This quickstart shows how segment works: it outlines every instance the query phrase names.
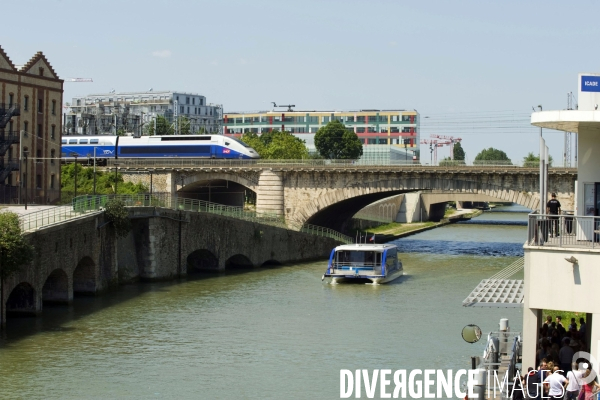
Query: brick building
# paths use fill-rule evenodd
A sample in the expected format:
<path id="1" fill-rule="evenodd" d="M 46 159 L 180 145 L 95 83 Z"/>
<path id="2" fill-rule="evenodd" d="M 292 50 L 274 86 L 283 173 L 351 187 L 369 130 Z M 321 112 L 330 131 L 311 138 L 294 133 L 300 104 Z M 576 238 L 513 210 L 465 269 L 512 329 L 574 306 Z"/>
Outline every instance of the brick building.
<path id="1" fill-rule="evenodd" d="M 26 194 L 29 202 L 40 204 L 53 203 L 60 199 L 60 156 L 63 84 L 47 59 L 41 52 L 36 53 L 25 65 L 16 66 L 0 46 L 0 203 L 24 203 Z"/>

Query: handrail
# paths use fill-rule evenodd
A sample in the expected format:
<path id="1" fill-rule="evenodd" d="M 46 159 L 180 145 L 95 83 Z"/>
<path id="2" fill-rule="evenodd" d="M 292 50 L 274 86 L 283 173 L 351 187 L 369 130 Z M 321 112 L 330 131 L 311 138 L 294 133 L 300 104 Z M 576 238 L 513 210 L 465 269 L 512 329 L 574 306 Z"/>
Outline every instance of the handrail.
<path id="1" fill-rule="evenodd" d="M 399 159 L 398 160 L 369 157 L 365 155 L 362 159 L 352 160 L 336 159 L 332 160 L 322 159 L 302 159 L 296 160 L 266 159 L 220 159 L 198 158 L 159 158 L 107 159 L 107 168 L 115 168 L 124 169 L 183 168 L 206 167 L 253 167 L 258 168 L 263 167 L 267 168 L 278 167 L 295 167 L 299 166 L 308 167 L 339 168 L 353 168 L 358 169 L 368 167 L 392 167 L 400 169 L 406 168 L 411 169 L 431 168 L 440 169 L 460 169 L 475 170 L 499 168 L 506 169 L 525 169 L 534 172 L 539 170 L 538 166 L 528 162 L 517 164 L 513 163 L 509 164 L 503 161 L 479 161 L 471 163 L 445 161 L 431 164 L 423 161 L 418 161 Z M 575 167 L 550 166 L 550 171 L 576 171 Z"/>
<path id="2" fill-rule="evenodd" d="M 201 212 L 216 214 L 278 227 L 286 229 L 291 229 L 286 224 L 282 216 L 271 214 L 259 214 L 255 212 L 246 210 L 242 207 L 224 205 L 195 199 L 183 198 L 172 196 L 168 193 L 156 193 L 152 194 L 144 194 L 94 195 L 85 195 L 74 198 L 71 205 L 54 207 L 26 214 L 20 217 L 21 230 L 25 232 L 58 223 L 102 210 L 110 199 L 119 199 L 128 207 L 143 206 L 163 207 L 178 210 Z M 351 238 L 331 229 L 309 224 L 306 224 L 295 230 L 313 235 L 332 238 L 343 243 L 353 243 Z"/>
<path id="3" fill-rule="evenodd" d="M 581 247 L 595 249 L 600 248 L 600 217 L 590 216 L 585 216 L 546 214 L 531 213 L 528 218 L 528 234 L 527 245 L 532 246 L 557 247 L 562 248 L 566 247 L 577 248 Z"/>

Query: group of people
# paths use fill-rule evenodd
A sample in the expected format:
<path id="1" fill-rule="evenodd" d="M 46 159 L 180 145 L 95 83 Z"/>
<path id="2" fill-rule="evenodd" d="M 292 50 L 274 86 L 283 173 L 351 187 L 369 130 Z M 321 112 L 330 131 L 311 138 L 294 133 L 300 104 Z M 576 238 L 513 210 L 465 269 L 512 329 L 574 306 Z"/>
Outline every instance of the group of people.
<path id="1" fill-rule="evenodd" d="M 554 322 L 551 316 L 547 316 L 545 323 L 540 329 L 540 338 L 536 358 L 537 370 L 529 366 L 528 373 L 522 378 L 522 387 L 527 389 L 528 399 L 547 398 L 576 400 L 589 400 L 596 399 L 596 393 L 600 388 L 589 360 L 582 359 L 572 360 L 576 352 L 583 351 L 588 351 L 585 340 L 587 327 L 584 318 L 579 318 L 579 327 L 573 317 L 567 329 L 562 325 L 562 317 L 558 316 Z"/>

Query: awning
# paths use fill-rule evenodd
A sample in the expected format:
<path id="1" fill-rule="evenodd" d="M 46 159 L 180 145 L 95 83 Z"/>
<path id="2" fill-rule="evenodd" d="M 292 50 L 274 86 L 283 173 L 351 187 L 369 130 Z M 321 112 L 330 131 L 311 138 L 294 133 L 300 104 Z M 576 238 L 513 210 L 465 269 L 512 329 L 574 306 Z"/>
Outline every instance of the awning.
<path id="1" fill-rule="evenodd" d="M 482 280 L 463 302 L 463 306 L 468 307 L 472 306 L 479 307 L 497 307 L 501 308 L 522 307 L 524 298 L 523 294 L 524 290 L 524 284 L 523 280 L 506 279 L 524 268 L 524 258 L 520 258 L 488 279 Z"/>
<path id="2" fill-rule="evenodd" d="M 501 308 L 522 307 L 524 298 L 524 280 L 496 279 L 483 279 L 480 283 L 469 295 L 463 302 L 463 306 L 484 307 L 497 307 Z"/>

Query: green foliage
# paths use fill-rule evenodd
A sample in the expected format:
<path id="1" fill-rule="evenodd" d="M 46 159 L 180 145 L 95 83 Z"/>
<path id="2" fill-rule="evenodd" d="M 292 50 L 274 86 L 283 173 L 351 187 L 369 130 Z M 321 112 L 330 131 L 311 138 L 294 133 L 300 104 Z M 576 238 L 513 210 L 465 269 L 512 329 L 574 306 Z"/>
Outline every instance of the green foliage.
<path id="1" fill-rule="evenodd" d="M 439 166 L 457 166 L 466 165 L 465 161 L 463 160 L 451 160 L 450 157 L 445 157 L 444 159 L 439 162 Z"/>
<path id="2" fill-rule="evenodd" d="M 357 135 L 351 130 L 346 128 L 344 124 L 335 119 L 319 129 L 315 135 L 315 146 L 321 156 L 327 159 L 357 159 L 361 157 L 363 153 L 363 147 Z"/>
<path id="3" fill-rule="evenodd" d="M 129 219 L 129 215 L 127 211 L 123 202 L 119 200 L 115 199 L 111 199 L 106 203 L 105 208 L 105 216 L 107 220 L 112 224 L 115 230 L 117 237 L 123 237 L 127 235 L 131 229 L 131 223 Z"/>
<path id="4" fill-rule="evenodd" d="M 259 136 L 257 133 L 251 132 L 244 133 L 241 140 L 257 151 L 261 158 L 268 159 L 304 159 L 309 157 L 308 150 L 305 145 L 305 142 L 286 131 L 281 131 L 276 130 L 264 133 Z"/>
<path id="5" fill-rule="evenodd" d="M 77 170 L 77 195 L 89 194 L 93 194 L 93 167 L 85 167 L 79 164 L 71 163 L 61 167 L 61 198 L 63 202 L 70 202 L 71 198 L 74 194 L 75 172 Z M 115 172 L 104 172 L 97 170 L 96 175 L 96 194 L 115 194 Z M 129 182 L 124 182 L 121 174 L 117 174 L 116 180 L 117 182 L 117 189 L 119 194 L 133 194 L 148 193 L 148 188 L 140 183 L 136 184 Z"/>
<path id="6" fill-rule="evenodd" d="M 491 161 L 495 162 L 499 162 L 502 164 L 512 165 L 511 161 L 505 152 L 491 147 L 490 148 L 482 150 L 475 158 L 474 164 L 484 164 Z"/>
<path id="7" fill-rule="evenodd" d="M 188 118 L 184 116 L 180 116 L 179 118 L 178 116 L 179 134 L 182 135 L 189 135 L 192 133 L 191 130 L 191 122 Z"/>
<path id="8" fill-rule="evenodd" d="M 146 133 L 148 136 L 159 135 L 174 135 L 174 128 L 164 116 L 156 116 L 156 123 L 149 121 L 146 125 Z M 154 127 L 156 125 L 156 133 Z"/>
<path id="9" fill-rule="evenodd" d="M 126 134 L 125 130 L 121 128 L 122 129 L 118 129 L 117 132 L 117 136 L 125 136 Z"/>
<path id="10" fill-rule="evenodd" d="M 462 147 L 460 142 L 456 142 L 453 147 L 453 159 L 457 161 L 464 161 L 465 159 L 465 153 L 463 148 Z"/>
<path id="11" fill-rule="evenodd" d="M 526 167 L 539 167 L 540 159 L 539 154 L 535 156 L 533 152 L 529 152 L 527 156 L 523 158 L 523 166 Z M 549 166 L 552 166 L 553 160 L 552 156 L 549 156 Z"/>
<path id="12" fill-rule="evenodd" d="M 33 258 L 33 254 L 34 248 L 26 242 L 21 232 L 18 214 L 11 212 L 2 212 L 0 215 L 0 278 L 4 280 L 20 269 L 25 264 L 29 263 Z"/>

